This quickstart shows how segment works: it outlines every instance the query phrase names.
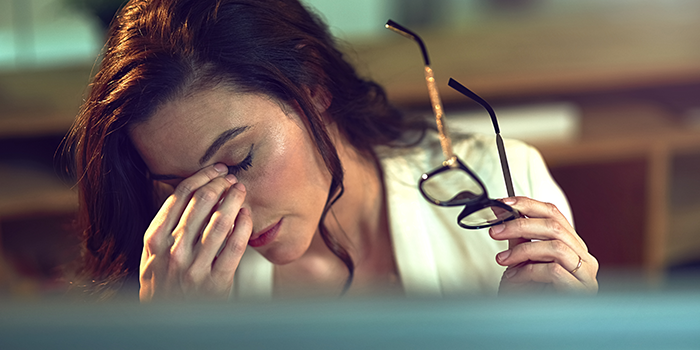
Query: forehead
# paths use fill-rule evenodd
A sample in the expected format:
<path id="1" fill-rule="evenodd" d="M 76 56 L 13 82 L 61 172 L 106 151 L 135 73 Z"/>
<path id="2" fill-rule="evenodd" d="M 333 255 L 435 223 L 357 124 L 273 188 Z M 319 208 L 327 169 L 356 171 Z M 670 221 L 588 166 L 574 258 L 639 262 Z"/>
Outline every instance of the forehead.
<path id="1" fill-rule="evenodd" d="M 147 128 L 155 126 L 167 128 L 193 128 L 202 129 L 207 127 L 214 128 L 221 124 L 229 124 L 235 122 L 244 121 L 255 117 L 251 112 L 265 104 L 271 104 L 270 99 L 261 94 L 243 93 L 237 92 L 226 88 L 220 87 L 205 90 L 172 99 L 160 105 L 149 119 L 144 123 Z"/>
<path id="2" fill-rule="evenodd" d="M 161 105 L 147 121 L 132 126 L 129 132 L 132 141 L 151 171 L 155 173 L 197 170 L 192 168 L 199 165 L 199 160 L 218 135 L 225 131 L 233 128 L 244 127 L 248 130 L 273 128 L 282 118 L 289 119 L 280 104 L 265 95 L 246 93 L 238 93 L 225 88 L 216 88 L 169 101 Z"/>

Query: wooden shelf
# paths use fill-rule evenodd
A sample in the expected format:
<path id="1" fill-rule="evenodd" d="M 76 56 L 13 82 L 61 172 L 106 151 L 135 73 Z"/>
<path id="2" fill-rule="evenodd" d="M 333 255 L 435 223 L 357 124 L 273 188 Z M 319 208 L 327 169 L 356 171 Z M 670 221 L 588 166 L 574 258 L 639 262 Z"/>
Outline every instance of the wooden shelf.
<path id="1" fill-rule="evenodd" d="M 77 192 L 71 188 L 71 185 L 63 182 L 55 175 L 44 170 L 4 164 L 0 164 L 0 178 L 4 179 L 0 187 L 0 218 L 45 214 L 69 213 L 77 211 Z"/>
<path id="2" fill-rule="evenodd" d="M 463 101 L 465 98 L 446 86 L 448 78 L 453 77 L 487 99 L 569 94 L 574 94 L 644 86 L 663 86 L 700 81 L 700 21 L 692 16 L 681 18 L 660 15 L 652 11 L 645 12 L 641 6 L 636 12 L 626 14 L 624 19 L 595 13 L 537 18 L 511 18 L 446 30 L 425 31 L 421 33 L 430 55 L 433 70 L 446 103 Z M 385 86 L 391 99 L 398 104 L 428 103 L 428 97 L 421 69 L 423 64 L 418 47 L 415 43 L 392 33 L 388 33 L 380 39 L 364 42 L 352 42 L 354 50 L 349 54 L 365 74 L 375 79 Z"/>
<path id="3" fill-rule="evenodd" d="M 624 108 L 611 107 L 607 112 L 603 109 L 590 110 L 581 119 L 584 124 L 579 138 L 565 143 L 536 144 L 543 156 L 572 202 L 575 217 L 587 221 L 580 225 L 580 235 L 590 237 L 594 250 L 598 251 L 612 267 L 617 264 L 640 265 L 651 277 L 658 278 L 668 266 L 681 261 L 700 257 L 700 216 L 691 213 L 700 206 L 700 199 L 692 208 L 674 207 L 671 196 L 677 175 L 673 166 L 674 161 L 679 155 L 694 154 L 700 155 L 700 128 L 680 123 L 678 118 L 670 118 L 667 111 L 652 105 L 644 104 L 638 106 L 628 105 Z M 700 180 L 695 180 L 691 185 L 700 189 Z M 628 249 L 639 249 L 639 253 L 629 254 Z M 573 182 L 561 176 L 577 178 Z M 621 256 L 629 256 L 626 262 Z M 578 177 L 577 173 L 588 173 Z M 621 167 L 634 170 L 625 171 Z"/>
<path id="4" fill-rule="evenodd" d="M 666 251 L 667 265 L 674 265 L 697 260 L 700 249 L 700 228 L 698 214 L 700 211 L 700 202 L 692 206 L 671 207 L 670 217 L 668 242 Z"/>
<path id="5" fill-rule="evenodd" d="M 73 122 L 80 106 L 83 93 L 88 85 L 91 67 L 85 66 L 72 66 L 52 69 L 4 72 L 0 73 L 0 137 L 4 138 L 13 137 L 25 137 L 60 134 L 65 134 Z"/>

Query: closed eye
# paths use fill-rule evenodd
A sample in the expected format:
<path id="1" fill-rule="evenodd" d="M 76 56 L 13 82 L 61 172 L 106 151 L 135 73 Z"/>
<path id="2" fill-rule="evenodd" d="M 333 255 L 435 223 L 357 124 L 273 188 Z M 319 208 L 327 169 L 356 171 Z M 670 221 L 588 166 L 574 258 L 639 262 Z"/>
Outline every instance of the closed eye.
<path id="1" fill-rule="evenodd" d="M 254 144 L 252 144 L 248 154 L 247 155 L 243 160 L 236 165 L 228 166 L 228 173 L 237 176 L 243 171 L 247 171 L 252 165 L 253 151 Z"/>

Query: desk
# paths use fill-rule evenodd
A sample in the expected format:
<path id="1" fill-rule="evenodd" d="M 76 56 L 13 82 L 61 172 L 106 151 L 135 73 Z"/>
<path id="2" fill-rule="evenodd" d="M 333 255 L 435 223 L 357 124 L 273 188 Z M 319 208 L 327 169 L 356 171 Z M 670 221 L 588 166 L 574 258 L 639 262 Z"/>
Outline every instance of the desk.
<path id="1" fill-rule="evenodd" d="M 237 348 L 254 349 L 476 349 L 694 349 L 700 341 L 700 300 L 695 293 L 680 293 L 649 294 L 637 293 L 594 297 L 558 298 L 535 297 L 428 300 L 313 300 L 235 305 L 197 304 L 162 304 L 140 305 L 136 302 L 93 305 L 44 303 L 0 305 L 0 347 L 7 349 L 72 349 L 79 348 L 128 349 L 132 348 L 193 349 Z"/>

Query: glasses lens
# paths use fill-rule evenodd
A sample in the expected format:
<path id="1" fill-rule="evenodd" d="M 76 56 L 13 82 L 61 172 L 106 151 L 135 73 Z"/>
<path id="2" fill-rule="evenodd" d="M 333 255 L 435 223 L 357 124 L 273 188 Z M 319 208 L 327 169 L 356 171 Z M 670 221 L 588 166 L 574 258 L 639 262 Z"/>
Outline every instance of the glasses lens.
<path id="1" fill-rule="evenodd" d="M 505 221 L 516 218 L 516 211 L 509 210 L 496 206 L 489 206 L 469 214 L 460 220 L 461 225 L 469 227 L 486 227 Z"/>
<path id="2" fill-rule="evenodd" d="M 450 169 L 431 176 L 423 182 L 421 187 L 424 193 L 434 201 L 440 202 L 443 205 L 458 205 L 467 203 L 482 196 L 484 191 L 480 184 L 475 181 L 468 173 L 460 169 Z"/>

